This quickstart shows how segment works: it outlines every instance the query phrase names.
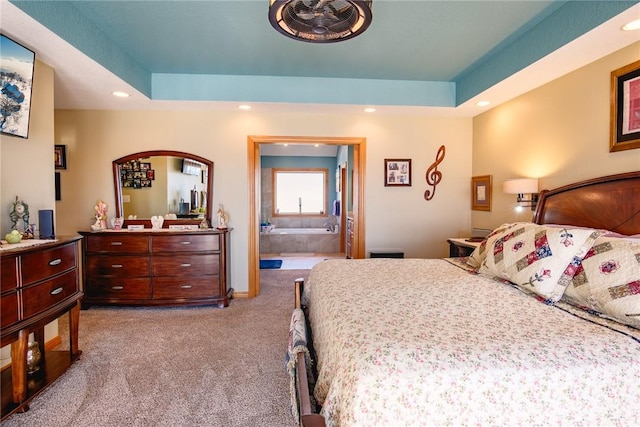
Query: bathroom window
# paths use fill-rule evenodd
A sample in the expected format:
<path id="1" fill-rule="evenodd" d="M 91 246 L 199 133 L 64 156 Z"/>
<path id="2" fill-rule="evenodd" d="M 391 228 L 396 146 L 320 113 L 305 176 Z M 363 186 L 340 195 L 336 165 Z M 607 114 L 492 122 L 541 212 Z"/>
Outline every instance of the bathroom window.
<path id="1" fill-rule="evenodd" d="M 275 168 L 272 171 L 273 205 L 273 216 L 313 215 L 317 216 L 319 215 L 326 216 L 327 209 L 328 187 L 328 169 L 321 169 L 311 168 L 307 169 Z"/>

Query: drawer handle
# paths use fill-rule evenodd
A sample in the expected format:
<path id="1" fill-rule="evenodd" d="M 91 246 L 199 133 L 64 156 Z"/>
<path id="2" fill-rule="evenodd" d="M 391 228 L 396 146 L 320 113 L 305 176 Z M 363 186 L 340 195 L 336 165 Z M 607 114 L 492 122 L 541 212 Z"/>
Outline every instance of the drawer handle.
<path id="1" fill-rule="evenodd" d="M 189 263 L 183 263 L 179 265 L 182 267 L 189 267 L 192 265 Z"/>
<path id="2" fill-rule="evenodd" d="M 63 287 L 59 287 L 55 289 L 50 292 L 51 295 L 56 295 L 60 294 L 63 290 Z"/>
<path id="3" fill-rule="evenodd" d="M 125 288 L 123 286 L 115 285 L 117 286 L 112 286 L 112 289 L 115 290 L 121 290 Z"/>
<path id="4" fill-rule="evenodd" d="M 111 242 L 111 245 L 114 246 L 121 246 L 122 244 L 122 242 L 121 242 L 115 241 L 117 242 Z"/>
<path id="5" fill-rule="evenodd" d="M 182 241 L 181 244 L 184 245 L 189 245 L 192 243 L 189 241 Z"/>
<path id="6" fill-rule="evenodd" d="M 181 285 L 180 288 L 183 289 L 188 289 L 192 288 L 192 285 Z"/>
<path id="7" fill-rule="evenodd" d="M 113 268 L 121 268 L 124 266 L 121 264 L 114 264 L 110 266 Z"/>
<path id="8" fill-rule="evenodd" d="M 55 266 L 61 264 L 62 260 L 59 258 L 57 259 L 55 259 L 49 262 L 50 267 L 51 266 Z"/>

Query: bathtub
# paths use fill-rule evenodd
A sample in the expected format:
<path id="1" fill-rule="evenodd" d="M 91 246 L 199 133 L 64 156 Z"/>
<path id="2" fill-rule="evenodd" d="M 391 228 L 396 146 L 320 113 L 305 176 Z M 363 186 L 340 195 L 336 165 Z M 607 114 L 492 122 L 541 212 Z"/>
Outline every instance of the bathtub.
<path id="1" fill-rule="evenodd" d="M 260 253 L 336 253 L 340 252 L 340 234 L 329 231 L 324 228 L 275 228 L 268 232 L 260 232 Z"/>

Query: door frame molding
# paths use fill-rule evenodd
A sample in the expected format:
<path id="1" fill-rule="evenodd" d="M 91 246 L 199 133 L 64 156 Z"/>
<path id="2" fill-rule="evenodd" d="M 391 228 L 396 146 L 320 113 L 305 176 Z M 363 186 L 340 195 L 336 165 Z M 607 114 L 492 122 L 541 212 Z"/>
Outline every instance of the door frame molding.
<path id="1" fill-rule="evenodd" d="M 260 294 L 259 259 L 261 175 L 260 150 L 260 145 L 282 143 L 344 145 L 353 146 L 353 207 L 352 211 L 354 220 L 354 251 L 353 258 L 364 258 L 365 239 L 364 226 L 364 192 L 366 153 L 366 137 L 319 137 L 297 136 L 265 136 L 249 135 L 247 139 L 249 212 L 248 273 L 248 297 L 254 297 Z"/>

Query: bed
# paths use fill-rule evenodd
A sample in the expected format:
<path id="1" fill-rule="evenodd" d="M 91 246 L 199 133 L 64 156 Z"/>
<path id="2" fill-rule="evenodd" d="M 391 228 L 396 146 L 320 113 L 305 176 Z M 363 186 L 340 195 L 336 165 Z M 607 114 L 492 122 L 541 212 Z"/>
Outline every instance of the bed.
<path id="1" fill-rule="evenodd" d="M 296 280 L 296 306 L 292 319 L 287 360 L 292 382 L 292 411 L 304 427 L 475 425 L 600 425 L 631 426 L 640 424 L 640 171 L 589 180 L 542 193 L 532 222 L 500 225 L 469 258 L 329 260 L 314 266 L 306 282 Z"/>

